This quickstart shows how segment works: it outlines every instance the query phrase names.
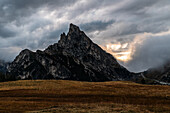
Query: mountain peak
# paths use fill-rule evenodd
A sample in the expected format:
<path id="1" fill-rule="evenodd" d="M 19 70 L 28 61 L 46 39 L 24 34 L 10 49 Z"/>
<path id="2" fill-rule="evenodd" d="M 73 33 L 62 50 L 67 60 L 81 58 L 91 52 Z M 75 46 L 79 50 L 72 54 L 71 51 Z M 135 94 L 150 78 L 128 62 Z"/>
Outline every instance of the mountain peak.
<path id="1" fill-rule="evenodd" d="M 20 54 L 16 58 L 10 65 L 8 70 L 12 76 L 15 76 L 16 78 L 25 79 L 65 79 L 69 80 L 90 81 L 99 81 L 122 80 L 128 80 L 134 75 L 120 65 L 113 56 L 107 53 L 103 50 L 96 44 L 92 42 L 88 36 L 82 31 L 79 28 L 79 27 L 73 24 L 70 24 L 69 32 L 66 36 L 65 33 L 61 34 L 61 37 L 59 41 L 53 45 L 51 45 L 46 49 L 44 51 L 30 52 L 29 50 L 25 50 L 24 54 Z"/>
<path id="2" fill-rule="evenodd" d="M 70 25 L 68 34 L 74 34 L 79 35 L 81 31 L 80 31 L 79 27 L 71 23 Z"/>
<path id="3" fill-rule="evenodd" d="M 58 42 L 59 45 L 63 47 L 68 46 L 66 47 L 70 48 L 74 46 L 77 48 L 78 44 L 80 48 L 80 44 L 81 45 L 85 43 L 88 44 L 89 47 L 89 43 L 90 45 L 92 41 L 91 41 L 89 37 L 87 37 L 85 33 L 82 31 L 81 31 L 79 27 L 71 23 L 69 29 L 69 31 L 66 36 L 65 33 L 61 34 L 60 39 Z M 77 46 L 75 46 L 76 44 Z"/>
<path id="4" fill-rule="evenodd" d="M 70 22 L 70 26 L 69 30 L 74 31 L 75 31 L 79 30 L 80 32 L 80 30 L 79 27 L 71 23 Z"/>

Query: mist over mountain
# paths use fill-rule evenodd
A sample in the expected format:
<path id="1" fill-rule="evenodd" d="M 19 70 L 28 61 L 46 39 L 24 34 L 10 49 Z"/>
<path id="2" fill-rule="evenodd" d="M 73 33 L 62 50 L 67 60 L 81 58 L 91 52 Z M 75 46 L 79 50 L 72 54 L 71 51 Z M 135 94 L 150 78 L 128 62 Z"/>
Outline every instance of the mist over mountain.
<path id="1" fill-rule="evenodd" d="M 167 83 L 170 83 L 170 61 L 168 61 L 162 65 L 159 66 L 155 68 L 148 69 L 147 71 L 143 72 L 143 75 L 146 77 L 150 79 L 153 79 Z"/>
<path id="2" fill-rule="evenodd" d="M 2 60 L 0 60 L 0 73 L 6 73 L 7 69 L 7 67 L 9 64 L 9 62 L 6 62 Z"/>
<path id="3" fill-rule="evenodd" d="M 169 32 L 165 32 L 164 35 L 164 37 L 162 37 L 162 34 L 154 34 L 156 35 L 151 34 L 147 34 L 143 37 L 137 37 L 135 42 L 137 43 L 132 46 L 135 47 L 134 52 L 132 52 L 132 56 L 131 54 L 132 59 L 124 63 L 124 64 L 130 71 L 139 72 L 146 70 L 148 70 L 150 68 L 155 68 L 159 67 L 163 65 L 166 65 L 170 60 L 170 46 L 169 41 L 170 43 L 170 37 Z M 141 38 L 143 38 L 142 42 L 141 43 Z M 134 67 L 135 66 L 137 67 Z"/>

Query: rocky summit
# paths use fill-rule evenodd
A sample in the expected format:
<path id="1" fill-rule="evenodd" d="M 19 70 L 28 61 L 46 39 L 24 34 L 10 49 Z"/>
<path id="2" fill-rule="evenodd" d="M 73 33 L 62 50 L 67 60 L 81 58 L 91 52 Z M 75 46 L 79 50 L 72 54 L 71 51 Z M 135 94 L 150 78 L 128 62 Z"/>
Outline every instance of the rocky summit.
<path id="1" fill-rule="evenodd" d="M 90 81 L 102 81 L 125 80 L 130 80 L 133 76 L 133 74 L 131 73 L 117 62 L 115 58 L 110 54 L 101 49 L 97 44 L 93 43 L 91 39 L 82 31 L 80 30 L 78 26 L 71 24 L 70 25 L 69 31 L 67 35 L 65 33 L 61 34 L 60 40 L 56 43 L 52 45 L 51 45 L 43 51 L 38 50 L 35 52 L 29 51 L 31 50 L 26 49 L 20 52 L 20 53 L 10 65 L 8 68 L 8 73 L 13 76 L 17 79 L 60 79 L 67 80 Z"/>

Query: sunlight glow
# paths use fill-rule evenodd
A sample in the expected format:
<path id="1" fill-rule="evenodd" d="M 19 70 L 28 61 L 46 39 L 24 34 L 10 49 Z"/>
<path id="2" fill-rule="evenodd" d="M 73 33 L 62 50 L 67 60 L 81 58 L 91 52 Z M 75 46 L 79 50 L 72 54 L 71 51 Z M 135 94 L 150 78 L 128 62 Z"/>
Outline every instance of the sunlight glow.
<path id="1" fill-rule="evenodd" d="M 126 43 L 122 45 L 122 48 L 127 48 L 128 44 L 129 43 Z"/>
<path id="2" fill-rule="evenodd" d="M 119 60 L 124 61 L 128 61 L 128 56 L 124 55 L 126 56 L 122 56 L 116 58 Z"/>
<path id="3" fill-rule="evenodd" d="M 121 48 L 121 45 L 119 44 L 109 44 L 105 46 L 107 47 L 107 49 L 117 50 Z"/>
<path id="4" fill-rule="evenodd" d="M 116 53 L 116 55 L 127 55 L 131 53 L 132 52 L 118 52 L 120 53 Z"/>
<path id="5" fill-rule="evenodd" d="M 119 43 L 117 44 L 106 44 L 106 46 L 105 47 L 101 47 L 109 53 L 113 55 L 117 60 L 121 61 L 126 62 L 130 60 L 131 60 L 131 50 L 128 49 L 129 44 L 128 43 L 124 43 L 124 44 Z"/>

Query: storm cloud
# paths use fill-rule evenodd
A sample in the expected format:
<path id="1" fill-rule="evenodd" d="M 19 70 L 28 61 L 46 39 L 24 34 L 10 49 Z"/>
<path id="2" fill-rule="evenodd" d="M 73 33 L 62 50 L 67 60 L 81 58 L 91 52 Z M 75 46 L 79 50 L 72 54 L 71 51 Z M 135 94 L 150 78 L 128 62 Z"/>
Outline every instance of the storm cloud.
<path id="1" fill-rule="evenodd" d="M 32 50 L 43 49 L 49 45 L 57 42 L 61 33 L 68 31 L 68 27 L 71 22 L 81 27 L 93 41 L 101 46 L 105 46 L 109 43 L 116 44 L 114 43 L 124 44 L 128 43 L 126 50 L 131 50 L 131 59 L 127 62 L 120 62 L 132 71 L 141 71 L 159 65 L 169 59 L 170 53 L 169 47 L 170 37 L 170 14 L 169 16 L 170 8 L 170 0 L 24 0 L 0 0 L 0 59 L 8 61 L 12 61 L 21 50 L 27 48 Z M 137 41 L 141 43 L 137 43 Z"/>

